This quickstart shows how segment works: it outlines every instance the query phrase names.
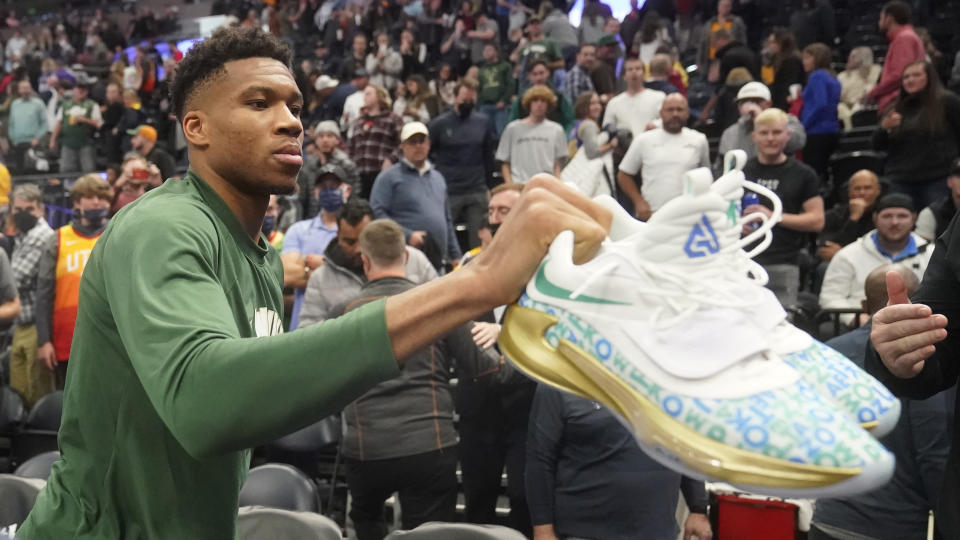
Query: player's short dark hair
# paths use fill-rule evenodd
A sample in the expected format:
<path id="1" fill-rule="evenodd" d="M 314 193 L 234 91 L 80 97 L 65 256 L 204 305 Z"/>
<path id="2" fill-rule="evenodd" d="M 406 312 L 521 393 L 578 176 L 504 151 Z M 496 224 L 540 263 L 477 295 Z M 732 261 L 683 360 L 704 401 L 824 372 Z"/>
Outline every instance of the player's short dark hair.
<path id="1" fill-rule="evenodd" d="M 365 217 L 369 216 L 371 220 L 375 218 L 371 205 L 367 200 L 360 197 L 351 197 L 341 208 L 338 215 L 338 224 L 344 222 L 352 227 L 358 225 Z"/>
<path id="2" fill-rule="evenodd" d="M 882 13 L 893 18 L 897 24 L 903 25 L 911 22 L 911 14 L 912 16 L 910 5 L 900 0 L 892 0 L 885 4 L 882 9 Z"/>
<path id="3" fill-rule="evenodd" d="M 228 62 L 250 58 L 269 58 L 277 60 L 290 68 L 292 53 L 289 47 L 284 42 L 272 35 L 254 27 L 232 27 L 217 29 L 209 38 L 193 47 L 178 65 L 170 91 L 170 97 L 172 108 L 178 119 L 182 121 L 188 101 L 202 86 L 223 75 Z"/>

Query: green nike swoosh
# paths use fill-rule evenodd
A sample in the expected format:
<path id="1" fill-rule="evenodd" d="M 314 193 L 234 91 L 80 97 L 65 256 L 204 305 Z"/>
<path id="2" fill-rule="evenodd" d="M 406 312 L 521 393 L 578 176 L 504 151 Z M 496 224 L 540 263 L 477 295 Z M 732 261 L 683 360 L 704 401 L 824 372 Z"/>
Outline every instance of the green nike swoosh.
<path id="1" fill-rule="evenodd" d="M 535 285 L 538 291 L 548 296 L 560 299 L 571 300 L 572 291 L 558 286 L 548 280 L 545 274 L 546 259 L 540 266 L 535 279 Z M 574 301 L 591 303 L 617 305 L 630 305 L 625 302 L 620 302 L 584 295 L 579 295 Z"/>

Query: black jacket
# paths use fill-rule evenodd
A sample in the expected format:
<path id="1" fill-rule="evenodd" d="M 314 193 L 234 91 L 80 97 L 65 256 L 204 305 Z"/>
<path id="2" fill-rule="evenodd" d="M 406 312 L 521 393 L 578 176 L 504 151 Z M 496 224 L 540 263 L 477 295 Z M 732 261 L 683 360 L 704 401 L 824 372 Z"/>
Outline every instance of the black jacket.
<path id="1" fill-rule="evenodd" d="M 943 128 L 933 133 L 922 120 L 917 107 L 903 106 L 901 126 L 889 133 L 881 127 L 876 130 L 873 141 L 875 149 L 886 151 L 887 155 L 884 165 L 884 179 L 891 182 L 904 183 L 916 183 L 946 179 L 953 163 L 960 154 L 960 97 L 948 91 L 943 106 Z"/>
<path id="2" fill-rule="evenodd" d="M 448 196 L 485 192 L 493 170 L 493 160 L 497 142 L 497 138 L 492 124 L 485 115 L 475 112 L 465 119 L 461 118 L 455 111 L 451 110 L 435 118 L 430 124 L 429 128 L 431 143 L 430 157 L 435 167 L 443 176 L 447 185 Z"/>
<path id="3" fill-rule="evenodd" d="M 895 377 L 884 365 L 870 345 L 868 349 L 865 362 L 867 370 L 899 397 L 915 399 L 925 399 L 939 392 L 957 385 L 960 374 L 960 268 L 960 227 L 954 219 L 950 224 L 943 236 L 939 237 L 920 286 L 911 298 L 911 302 L 926 304 L 936 313 L 945 315 L 948 319 L 947 338 L 936 345 L 936 352 L 925 361 L 922 372 L 909 380 Z M 943 485 L 936 514 L 937 526 L 942 538 L 960 539 L 960 432 L 956 423 L 960 418 L 960 399 L 955 405 L 952 446 L 943 480 Z"/>

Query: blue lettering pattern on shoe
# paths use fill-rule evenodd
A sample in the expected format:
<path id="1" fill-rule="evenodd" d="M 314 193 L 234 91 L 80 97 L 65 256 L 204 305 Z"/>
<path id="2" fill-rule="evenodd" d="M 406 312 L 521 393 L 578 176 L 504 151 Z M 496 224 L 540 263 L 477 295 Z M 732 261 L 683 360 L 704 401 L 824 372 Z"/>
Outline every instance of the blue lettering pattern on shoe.
<path id="1" fill-rule="evenodd" d="M 824 344 L 814 340 L 808 348 L 782 356 L 784 361 L 799 372 L 818 389 L 826 393 L 861 423 L 867 423 L 875 421 L 894 406 L 897 399 L 884 385 L 868 374 L 847 358 Z"/>
<path id="2" fill-rule="evenodd" d="M 689 258 L 698 258 L 717 253 L 720 248 L 719 242 L 715 232 L 710 222 L 705 214 L 701 218 L 701 222 L 695 223 L 684 246 L 684 250 Z"/>
<path id="3" fill-rule="evenodd" d="M 604 367 L 686 427 L 729 446 L 792 462 L 832 467 L 857 468 L 877 458 L 881 450 L 876 441 L 845 415 L 835 414 L 836 408 L 808 382 L 801 377 L 793 386 L 762 392 L 748 397 L 725 399 L 709 399 L 680 395 L 669 391 L 656 384 L 625 358 L 614 346 L 589 324 L 564 309 L 535 301 L 524 294 L 518 302 L 521 306 L 545 312 L 558 318 L 558 323 L 547 330 L 546 339 L 553 346 L 557 346 L 561 339 L 566 339 L 593 355 Z"/>

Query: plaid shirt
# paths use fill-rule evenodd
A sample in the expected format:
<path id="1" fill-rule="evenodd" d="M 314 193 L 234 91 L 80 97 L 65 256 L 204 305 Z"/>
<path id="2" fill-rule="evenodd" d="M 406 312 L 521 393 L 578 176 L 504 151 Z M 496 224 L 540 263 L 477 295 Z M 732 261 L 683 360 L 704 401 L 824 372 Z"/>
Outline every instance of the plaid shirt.
<path id="1" fill-rule="evenodd" d="M 11 261 L 11 266 L 21 302 L 21 311 L 14 323 L 18 327 L 31 326 L 35 321 L 35 312 L 36 294 L 39 264 L 41 257 L 49 244 L 56 241 L 56 232 L 41 217 L 35 227 L 25 235 L 18 235 L 15 240 Z"/>
<path id="2" fill-rule="evenodd" d="M 355 120 L 353 127 L 353 135 L 350 139 L 348 145 L 349 156 L 354 162 L 360 175 L 376 173 L 380 173 L 384 159 L 389 159 L 395 162 L 400 142 L 400 133 L 403 123 L 402 119 L 390 111 L 384 111 L 380 115 L 372 116 L 364 114 Z"/>
<path id="3" fill-rule="evenodd" d="M 568 72 L 564 81 L 562 91 L 569 99 L 572 104 L 576 103 L 577 98 L 583 93 L 590 91 L 595 91 L 592 81 L 589 75 L 583 71 L 579 65 L 576 65 Z"/>

